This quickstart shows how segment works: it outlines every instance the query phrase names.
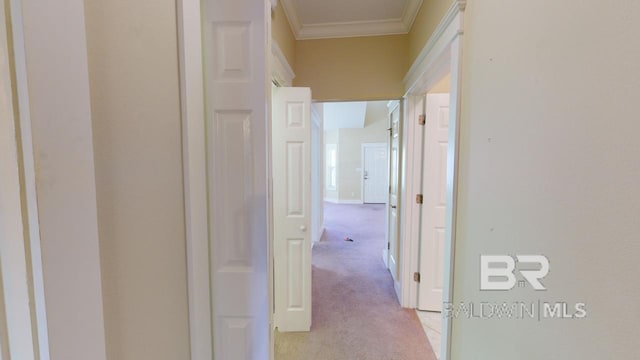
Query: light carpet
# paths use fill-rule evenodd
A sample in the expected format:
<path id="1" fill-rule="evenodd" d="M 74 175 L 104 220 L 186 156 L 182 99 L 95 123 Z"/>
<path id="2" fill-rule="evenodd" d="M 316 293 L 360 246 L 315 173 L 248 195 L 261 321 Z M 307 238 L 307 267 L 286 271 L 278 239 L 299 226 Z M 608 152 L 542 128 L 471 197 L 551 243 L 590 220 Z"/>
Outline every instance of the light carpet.
<path id="1" fill-rule="evenodd" d="M 325 234 L 320 242 L 314 246 L 312 260 L 312 326 L 310 332 L 298 333 L 275 333 L 275 360 L 436 360 L 435 356 L 415 311 L 401 308 L 396 297 L 391 276 L 382 259 L 382 251 L 386 244 L 384 237 L 385 221 L 385 205 L 342 205 L 325 203 Z M 353 238 L 354 242 L 344 241 L 345 237 Z"/>

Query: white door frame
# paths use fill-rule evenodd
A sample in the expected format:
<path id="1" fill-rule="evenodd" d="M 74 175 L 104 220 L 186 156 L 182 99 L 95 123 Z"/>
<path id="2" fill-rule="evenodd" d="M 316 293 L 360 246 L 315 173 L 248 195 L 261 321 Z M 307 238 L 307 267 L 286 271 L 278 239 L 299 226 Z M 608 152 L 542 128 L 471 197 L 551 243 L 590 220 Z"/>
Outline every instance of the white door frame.
<path id="1" fill-rule="evenodd" d="M 447 187 L 446 191 L 447 201 L 445 234 L 443 303 L 453 302 L 455 232 L 457 201 L 459 129 L 461 114 L 461 67 L 462 41 L 464 30 L 463 22 L 466 0 L 455 0 L 411 67 L 404 80 L 406 92 L 405 97 L 406 104 L 405 109 L 406 120 L 405 134 L 416 134 L 416 136 L 408 136 L 405 151 L 406 156 L 405 199 L 402 218 L 419 219 L 419 207 L 413 198 L 421 186 L 421 166 L 415 156 L 421 154 L 422 140 L 422 129 L 416 120 L 419 114 L 414 114 L 414 105 L 419 97 L 424 96 L 447 73 L 451 74 L 449 134 L 447 161 Z M 417 307 L 417 283 L 411 280 L 413 272 L 419 271 L 418 263 L 419 251 L 419 221 L 404 221 L 402 229 L 403 235 L 402 262 L 402 306 L 413 308 Z M 443 318 L 441 359 L 446 360 L 450 359 L 451 349 L 451 318 Z"/>
<path id="2" fill-rule="evenodd" d="M 191 360 L 212 360 L 213 349 L 210 274 L 208 212 L 206 199 L 208 198 L 207 183 L 207 157 L 206 148 L 204 82 L 201 11 L 200 0 L 178 0 L 178 26 L 181 110 L 183 133 L 183 172 L 185 192 L 185 209 L 188 279 Z M 289 72 L 290 68 L 274 66 L 274 77 L 286 85 L 293 77 L 293 73 Z M 273 51 L 275 59 L 280 58 L 281 52 L 277 48 Z M 273 338 L 270 338 L 271 356 L 273 358 Z M 272 6 L 277 4 L 277 0 L 271 0 Z M 270 308 L 274 307 L 270 298 Z"/>

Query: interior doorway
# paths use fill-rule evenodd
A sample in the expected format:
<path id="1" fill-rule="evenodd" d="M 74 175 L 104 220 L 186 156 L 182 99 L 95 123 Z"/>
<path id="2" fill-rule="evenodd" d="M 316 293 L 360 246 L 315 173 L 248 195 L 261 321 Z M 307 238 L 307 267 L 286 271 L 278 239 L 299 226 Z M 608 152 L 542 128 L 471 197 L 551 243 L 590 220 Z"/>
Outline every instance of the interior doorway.
<path id="1" fill-rule="evenodd" d="M 445 231 L 446 226 L 445 215 L 447 203 L 446 194 L 447 166 L 447 153 L 449 137 L 450 93 L 451 75 L 447 74 L 424 96 L 425 117 L 424 132 L 422 148 L 422 191 L 424 198 L 421 217 L 419 265 L 421 278 L 418 288 L 418 314 L 426 334 L 431 344 L 437 348 L 441 347 L 443 292 L 443 288 L 445 280 L 444 265 Z"/>
<path id="2" fill-rule="evenodd" d="M 405 359 L 423 359 L 425 354 L 434 354 L 414 312 L 401 306 L 397 292 L 398 268 L 389 269 L 389 264 L 397 266 L 399 217 L 398 210 L 400 185 L 401 107 L 399 101 L 366 101 L 360 102 L 316 103 L 311 106 L 311 122 L 323 123 L 322 145 L 312 144 L 312 150 L 322 154 L 321 173 L 311 170 L 311 182 L 323 183 L 324 200 L 323 233 L 320 240 L 312 242 L 311 257 L 311 324 L 309 328 L 288 325 L 294 323 L 286 317 L 306 314 L 306 305 L 291 306 L 291 299 L 301 300 L 300 304 L 307 304 L 300 292 L 288 290 L 278 295 L 286 287 L 306 285 L 306 269 L 300 272 L 298 266 L 307 262 L 295 260 L 290 246 L 284 247 L 278 221 L 282 207 L 274 206 L 274 244 L 276 307 L 275 360 L 311 358 L 309 354 L 321 353 L 324 358 L 388 358 L 396 356 Z M 274 205 L 281 202 L 279 178 L 289 178 L 289 170 L 281 165 L 289 162 L 290 156 L 282 152 L 285 142 L 292 144 L 307 143 L 303 138 L 283 137 L 278 133 L 283 124 L 297 124 L 296 131 L 306 127 L 307 121 L 303 115 L 298 121 L 290 117 L 297 111 L 284 111 L 282 94 L 300 91 L 294 88 L 274 90 L 273 143 Z M 279 270 L 295 264 L 295 274 Z M 381 342 L 390 332 L 401 336 Z M 295 229 L 297 245 L 304 235 Z M 288 98 L 288 104 L 302 103 L 300 99 Z M 312 155 L 311 168 L 318 168 Z M 298 212 L 295 221 L 301 222 L 302 218 Z M 362 326 L 373 322 L 378 326 Z M 391 252 L 390 239 L 395 241 Z"/>
<path id="3" fill-rule="evenodd" d="M 186 100 L 182 110 L 185 154 L 185 178 L 189 283 L 192 353 L 208 358 L 213 349 L 216 356 L 244 358 L 250 354 L 261 357 L 273 349 L 272 313 L 273 241 L 270 217 L 271 191 L 270 136 L 271 114 L 265 100 L 270 104 L 269 52 L 276 54 L 263 32 L 268 26 L 268 7 L 250 12 L 239 10 L 241 2 L 226 11 L 206 11 L 221 4 L 218 0 L 202 3 L 181 4 L 180 29 L 181 96 Z M 403 259 L 399 269 L 401 304 L 408 308 L 417 308 L 417 285 L 412 274 L 418 270 L 418 230 L 420 212 L 416 210 L 415 194 L 419 192 L 420 175 L 414 170 L 419 166 L 414 156 L 417 133 L 414 123 L 419 116 L 414 107 L 418 98 L 431 88 L 437 76 L 447 70 L 451 71 L 451 95 L 447 165 L 446 211 L 443 302 L 452 301 L 458 154 L 458 128 L 460 116 L 460 60 L 462 44 L 464 6 L 455 6 L 420 53 L 404 78 L 405 92 L 399 112 L 408 120 L 406 126 L 401 127 L 403 164 L 399 210 L 404 220 L 400 227 L 399 259 Z M 449 359 L 451 320 L 444 318 L 441 358 Z M 215 53 L 230 53 L 225 59 L 231 63 L 221 64 Z M 213 31 L 202 31 L 202 24 L 218 24 Z M 256 51 L 245 51 L 249 47 L 235 45 L 246 44 L 250 38 Z M 270 70 L 288 75 L 286 70 L 276 66 Z M 235 180 L 240 178 L 253 180 L 241 183 Z M 203 91 L 206 87 L 208 95 L 205 99 Z M 207 128 L 202 119 L 207 119 Z"/>

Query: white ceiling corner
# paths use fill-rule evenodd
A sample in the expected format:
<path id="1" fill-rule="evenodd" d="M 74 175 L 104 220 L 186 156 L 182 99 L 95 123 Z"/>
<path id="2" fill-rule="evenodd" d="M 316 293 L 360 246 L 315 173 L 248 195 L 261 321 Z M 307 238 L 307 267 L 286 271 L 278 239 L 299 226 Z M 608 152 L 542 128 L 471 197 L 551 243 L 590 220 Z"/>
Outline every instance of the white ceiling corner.
<path id="1" fill-rule="evenodd" d="M 279 0 L 288 19 L 295 37 L 299 40 L 312 39 L 403 34 L 409 33 L 423 0 L 379 0 L 379 5 L 386 5 L 378 8 L 372 8 L 370 0 L 316 0 Z M 306 18 L 300 14 L 307 14 Z"/>

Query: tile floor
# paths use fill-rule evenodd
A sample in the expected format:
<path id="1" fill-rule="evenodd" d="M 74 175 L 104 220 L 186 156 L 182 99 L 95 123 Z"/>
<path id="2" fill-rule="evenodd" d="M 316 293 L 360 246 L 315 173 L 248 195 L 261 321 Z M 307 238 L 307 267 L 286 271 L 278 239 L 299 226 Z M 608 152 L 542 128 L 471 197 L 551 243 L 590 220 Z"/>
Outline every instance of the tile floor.
<path id="1" fill-rule="evenodd" d="M 423 311 L 415 310 L 418 316 L 425 332 L 433 349 L 438 359 L 440 358 L 441 340 L 441 334 L 442 314 L 439 312 L 435 312 Z"/>

